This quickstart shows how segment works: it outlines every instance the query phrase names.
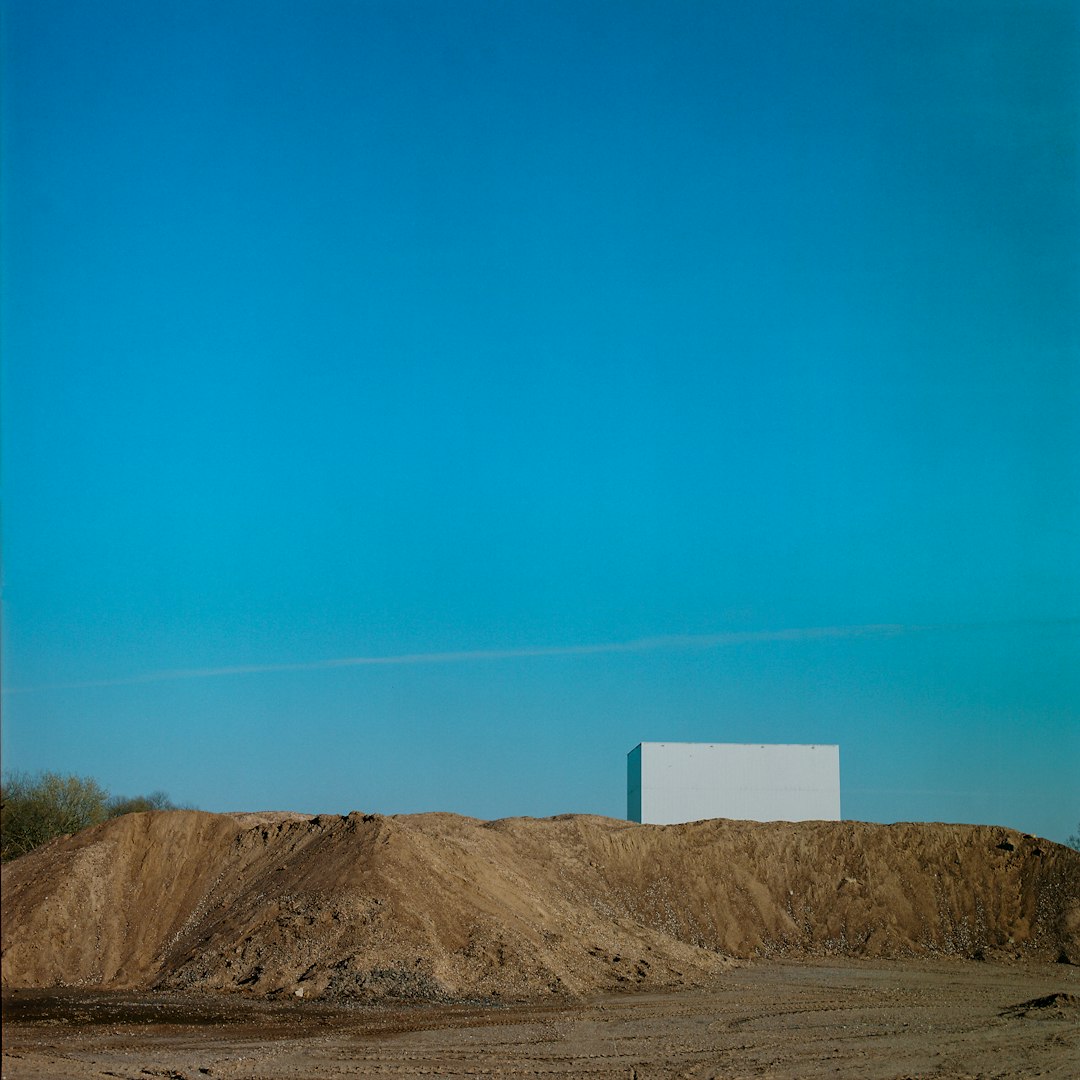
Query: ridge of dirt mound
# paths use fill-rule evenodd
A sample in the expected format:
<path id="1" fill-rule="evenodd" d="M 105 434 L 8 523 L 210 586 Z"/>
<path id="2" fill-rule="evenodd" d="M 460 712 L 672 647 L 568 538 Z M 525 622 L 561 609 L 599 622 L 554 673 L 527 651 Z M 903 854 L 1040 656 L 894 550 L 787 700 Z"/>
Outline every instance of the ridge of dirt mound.
<path id="1" fill-rule="evenodd" d="M 128 815 L 52 844 L 3 866 L 3 986 L 96 986 L 106 988 L 245 989 L 302 996 L 427 999 L 528 997 L 544 993 L 699 985 L 740 957 L 837 955 L 879 957 L 1003 955 L 1080 962 L 1080 852 L 1002 828 L 958 825 L 704 821 L 674 826 L 650 826 L 591 816 L 481 821 L 450 814 L 315 816 L 172 811 Z"/>

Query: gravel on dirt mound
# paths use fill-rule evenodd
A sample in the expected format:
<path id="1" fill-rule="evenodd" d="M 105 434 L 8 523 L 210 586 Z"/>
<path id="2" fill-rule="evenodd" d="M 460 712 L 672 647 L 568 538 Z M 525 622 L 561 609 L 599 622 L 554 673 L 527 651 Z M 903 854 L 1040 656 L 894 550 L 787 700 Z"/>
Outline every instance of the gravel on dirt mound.
<path id="1" fill-rule="evenodd" d="M 3 985 L 7 987 L 90 986 L 103 988 L 240 989 L 266 994 L 365 1000 L 506 1000 L 543 994 L 700 986 L 740 958 L 834 956 L 893 958 L 946 955 L 1080 962 L 1080 852 L 998 827 L 933 824 L 878 825 L 852 822 L 759 823 L 717 820 L 655 827 L 590 816 L 482 821 L 449 814 L 316 816 L 168 811 L 126 815 L 17 859 L 3 867 Z"/>

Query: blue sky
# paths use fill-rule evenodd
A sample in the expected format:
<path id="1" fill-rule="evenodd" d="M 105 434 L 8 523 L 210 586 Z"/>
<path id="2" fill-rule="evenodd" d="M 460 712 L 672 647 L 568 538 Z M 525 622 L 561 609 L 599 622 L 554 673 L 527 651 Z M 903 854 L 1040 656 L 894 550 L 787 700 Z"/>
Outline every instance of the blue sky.
<path id="1" fill-rule="evenodd" d="M 118 793 L 160 789 L 204 809 L 449 810 L 481 816 L 625 811 L 625 753 L 640 740 L 839 742 L 846 818 L 995 822 L 1063 840 L 1080 819 L 1080 68 L 1070 3 L 313 2 L 3 1 L 3 767 L 89 773 Z"/>

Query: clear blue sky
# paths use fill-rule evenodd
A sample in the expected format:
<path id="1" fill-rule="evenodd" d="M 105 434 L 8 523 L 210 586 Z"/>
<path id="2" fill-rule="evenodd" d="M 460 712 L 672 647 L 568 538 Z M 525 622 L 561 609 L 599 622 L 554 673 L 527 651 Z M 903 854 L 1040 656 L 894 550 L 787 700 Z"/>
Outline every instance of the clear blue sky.
<path id="1" fill-rule="evenodd" d="M 481 816 L 625 811 L 625 753 L 640 740 L 839 742 L 846 818 L 1001 823 L 1063 840 L 1080 816 L 1080 62 L 1072 2 L 822 2 L 282 0 L 3 0 L 3 767 L 92 774 L 118 794 L 160 789 L 205 809 L 456 811 Z"/>

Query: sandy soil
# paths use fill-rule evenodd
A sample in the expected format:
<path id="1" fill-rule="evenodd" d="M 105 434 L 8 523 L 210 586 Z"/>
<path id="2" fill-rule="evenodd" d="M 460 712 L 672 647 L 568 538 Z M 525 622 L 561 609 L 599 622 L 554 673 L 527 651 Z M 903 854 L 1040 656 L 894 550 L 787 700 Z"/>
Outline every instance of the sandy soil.
<path id="1" fill-rule="evenodd" d="M 844 961 L 833 963 L 760 961 L 733 968 L 703 988 L 664 994 L 595 995 L 540 1004 L 478 1005 L 460 1004 L 368 1005 L 265 998 L 253 993 L 212 994 L 168 991 L 16 990 L 5 994 L 3 1075 L 6 1080 L 169 1077 L 173 1080 L 439 1076 L 650 1078 L 654 1077 L 723 1078 L 771 1077 L 964 1078 L 1076 1077 L 1080 1065 L 1080 969 L 1066 964 L 1004 964 L 967 961 Z"/>
<path id="2" fill-rule="evenodd" d="M 837 822 L 757 823 L 717 820 L 662 827 L 580 816 L 484 822 L 448 814 L 319 816 L 169 812 L 128 815 L 10 862 L 2 868 L 3 1076 L 10 1077 L 314 1080 L 347 1076 L 750 1077 L 1078 1077 L 1080 1069 L 1080 852 L 993 826 Z"/>
<path id="3" fill-rule="evenodd" d="M 448 814 L 384 816 L 214 815 L 191 811 L 126 815 L 3 866 L 3 986 L 223 991 L 366 1002 L 554 997 L 624 990 L 671 991 L 707 985 L 739 959 L 936 958 L 1080 962 L 1080 853 L 1038 838 L 991 826 L 839 822 L 759 823 L 718 820 L 655 827 L 584 815 L 484 822 Z"/>

